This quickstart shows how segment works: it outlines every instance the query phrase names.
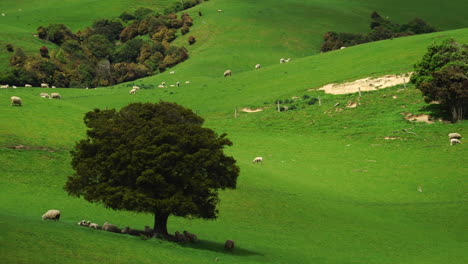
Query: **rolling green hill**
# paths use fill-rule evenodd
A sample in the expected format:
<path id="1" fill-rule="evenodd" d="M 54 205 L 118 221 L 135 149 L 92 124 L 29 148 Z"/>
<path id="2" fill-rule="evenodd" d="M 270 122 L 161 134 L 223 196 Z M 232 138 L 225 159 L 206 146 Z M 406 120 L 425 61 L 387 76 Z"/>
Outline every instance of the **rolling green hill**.
<path id="1" fill-rule="evenodd" d="M 449 146 L 446 134 L 457 131 L 464 136 L 468 133 L 467 122 L 448 124 L 437 122 L 431 125 L 406 121 L 401 113 L 431 113 L 432 107 L 423 102 L 420 92 L 410 86 L 405 89 L 400 86 L 364 93 L 359 107 L 350 110 L 343 105 L 358 98 L 356 94 L 333 96 L 314 89 L 328 83 L 409 71 L 425 52 L 428 44 L 451 37 L 468 44 L 468 28 L 370 43 L 317 55 L 322 34 L 327 31 L 367 31 L 368 15 L 373 9 L 400 22 L 419 16 L 442 29 L 462 28 L 468 25 L 463 1 L 444 2 L 400 1 L 235 1 L 212 0 L 187 11 L 195 19 L 191 34 L 197 37 L 197 43 L 189 48 L 191 59 L 173 68 L 174 74 L 166 73 L 136 81 L 137 85 L 182 82 L 181 88 L 142 89 L 135 95 L 128 94 L 130 84 L 94 89 L 54 89 L 64 97 L 60 100 L 42 99 L 37 94 L 53 90 L 36 88 L 0 89 L 0 96 L 0 237 L 0 255 L 3 263 L 211 263 L 217 259 L 219 263 L 464 263 L 468 262 L 467 197 L 468 154 L 465 145 Z M 105 221 L 124 227 L 142 228 L 153 223 L 151 215 L 114 211 L 67 196 L 63 189 L 67 175 L 71 174 L 69 151 L 76 141 L 84 137 L 83 114 L 95 108 L 119 108 L 131 102 L 156 102 L 160 100 L 176 102 L 192 109 L 205 118 L 207 126 L 221 133 L 226 132 L 235 145 L 226 151 L 235 157 L 241 169 L 237 190 L 221 192 L 220 217 L 215 221 L 191 220 L 174 217 L 169 218 L 169 231 L 190 230 L 202 240 L 197 244 L 183 245 L 104 232 L 76 226 L 77 221 L 88 219 L 101 224 Z M 0 9 L 8 15 L 0 19 L 0 47 L 13 38 L 32 51 L 42 42 L 30 36 L 39 23 L 65 22 L 75 29 L 85 26 L 96 18 L 119 15 L 123 10 L 170 1 L 71 1 L 0 1 Z M 302 98 L 295 101 L 300 109 L 278 113 L 274 108 L 275 100 L 304 96 L 321 96 L 322 104 L 307 105 Z M 47 209 L 60 209 L 63 215 L 59 223 L 43 222 L 39 218 Z M 235 239 L 237 246 L 233 253 L 224 253 L 223 244 L 226 239 Z M 235 107 L 265 108 L 262 112 L 233 114 Z M 21 96 L 24 107 L 8 106 L 11 95 Z M 19 8 L 28 13 L 17 20 L 11 13 Z M 254 156 L 264 156 L 264 164 L 251 164 Z M 280 57 L 292 57 L 291 63 L 279 64 Z M 225 69 L 233 70 L 232 77 L 222 78 Z M 10 149 L 21 144 L 31 149 Z M 253 70 L 256 63 L 262 64 L 262 69 Z M 186 44 L 185 36 L 176 41 Z M 417 135 L 406 133 L 401 129 L 408 129 Z M 2 50 L 0 60 L 7 56 Z M 339 112 L 334 105 L 340 102 Z"/>

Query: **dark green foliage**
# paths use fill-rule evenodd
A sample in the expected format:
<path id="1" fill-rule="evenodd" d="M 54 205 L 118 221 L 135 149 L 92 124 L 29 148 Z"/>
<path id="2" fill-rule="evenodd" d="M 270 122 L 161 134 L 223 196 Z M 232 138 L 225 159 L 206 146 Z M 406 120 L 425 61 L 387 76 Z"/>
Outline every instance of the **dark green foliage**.
<path id="1" fill-rule="evenodd" d="M 312 105 L 316 103 L 317 101 L 318 103 L 318 99 L 314 97 L 315 98 L 309 98 L 311 99 L 307 101 L 308 106 L 309 105 Z"/>
<path id="2" fill-rule="evenodd" d="M 193 45 L 196 41 L 195 37 L 193 36 L 189 36 L 188 41 L 189 45 Z"/>
<path id="3" fill-rule="evenodd" d="M 84 42 L 84 46 L 89 54 L 95 58 L 97 59 L 108 58 L 109 58 L 113 50 L 114 45 L 103 35 L 96 34 L 91 36 Z"/>
<path id="4" fill-rule="evenodd" d="M 113 61 L 118 62 L 136 62 L 140 52 L 140 48 L 143 46 L 144 42 L 142 39 L 131 39 L 123 45 L 119 47 L 113 55 Z"/>
<path id="5" fill-rule="evenodd" d="M 296 110 L 297 109 L 296 105 L 292 105 L 287 109 L 290 110 Z"/>
<path id="6" fill-rule="evenodd" d="M 72 33 L 70 29 L 63 24 L 48 24 L 50 25 L 44 28 L 42 26 L 38 28 L 38 34 L 39 38 L 46 39 L 58 45 L 60 45 L 66 41 L 67 40 L 73 39 L 77 39 L 77 36 Z"/>
<path id="7" fill-rule="evenodd" d="M 71 196 L 84 197 L 87 201 L 101 203 L 105 206 L 117 210 L 124 210 L 154 214 L 155 218 L 154 231 L 158 233 L 167 236 L 167 220 L 170 215 L 211 219 L 217 218 L 218 189 L 235 188 L 239 170 L 234 159 L 223 154 L 223 147 L 233 145 L 224 133 L 219 137 L 213 130 L 202 127 L 204 120 L 189 110 L 173 103 L 161 102 L 157 104 L 147 103 L 133 103 L 119 110 L 95 110 L 86 114 L 84 120 L 88 128 L 87 139 L 79 141 L 71 152 L 74 174 L 69 176 L 64 188 Z"/>
<path id="8" fill-rule="evenodd" d="M 21 66 L 27 59 L 27 57 L 23 50 L 20 48 L 16 48 L 14 53 L 10 58 L 10 65 L 15 66 Z"/>
<path id="9" fill-rule="evenodd" d="M 134 13 L 134 17 L 138 20 L 142 20 L 146 17 L 150 15 L 155 13 L 154 10 L 153 10 L 149 8 L 141 7 L 137 9 L 136 9 Z"/>
<path id="10" fill-rule="evenodd" d="M 113 21 L 106 19 L 100 19 L 102 20 L 98 20 L 93 23 L 92 27 L 94 34 L 99 34 L 104 36 L 110 41 L 114 41 L 120 38 L 120 33 L 123 29 L 123 27 L 121 23 L 117 21 Z"/>
<path id="11" fill-rule="evenodd" d="M 37 86 L 40 84 L 36 81 L 36 76 L 32 73 L 25 70 L 21 68 L 11 68 L 6 71 L 0 73 L 0 83 L 13 83 L 20 86 L 24 86 L 26 84 L 31 84 Z"/>
<path id="12" fill-rule="evenodd" d="M 12 44 L 6 44 L 6 48 L 8 52 L 13 52 L 14 50 L 14 48 Z"/>
<path id="13" fill-rule="evenodd" d="M 123 21 L 126 22 L 132 20 L 136 19 L 135 18 L 135 16 L 125 11 L 118 17 Z"/>
<path id="14" fill-rule="evenodd" d="M 311 97 L 310 96 L 306 94 L 302 96 L 303 99 L 307 99 Z"/>
<path id="15" fill-rule="evenodd" d="M 453 39 L 449 39 L 439 43 L 435 43 L 429 46 L 427 52 L 419 63 L 415 64 L 414 69 L 414 73 L 411 80 L 423 94 L 427 102 L 435 100 L 440 102 L 442 107 L 451 112 L 453 122 L 463 120 L 468 108 L 468 45 L 460 44 Z"/>
<path id="16" fill-rule="evenodd" d="M 324 43 L 322 44 L 321 51 L 325 52 L 338 49 L 342 47 L 347 47 L 369 42 L 405 36 L 419 34 L 434 32 L 437 30 L 428 24 L 423 20 L 419 18 L 415 18 L 407 24 L 400 25 L 392 22 L 388 19 L 383 17 L 374 11 L 371 15 L 371 20 L 370 24 L 371 32 L 367 34 L 357 33 L 344 33 L 328 32 L 324 34 Z"/>

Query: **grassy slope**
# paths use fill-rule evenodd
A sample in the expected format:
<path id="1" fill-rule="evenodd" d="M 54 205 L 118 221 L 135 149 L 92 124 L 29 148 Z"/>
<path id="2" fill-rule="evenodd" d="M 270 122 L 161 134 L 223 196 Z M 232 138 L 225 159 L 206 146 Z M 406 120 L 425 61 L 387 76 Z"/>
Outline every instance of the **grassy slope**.
<path id="1" fill-rule="evenodd" d="M 191 84 L 171 92 L 158 89 L 141 91 L 135 96 L 129 96 L 126 88 L 88 90 L 58 89 L 64 98 L 59 101 L 38 98 L 37 94 L 46 89 L 0 90 L 2 101 L 14 94 L 24 98 L 24 108 L 0 105 L 0 146 L 21 144 L 53 147 L 57 152 L 0 149 L 0 163 L 4 169 L 0 185 L 1 215 L 1 255 L 7 262 L 26 263 L 64 262 L 177 263 L 206 263 L 218 257 L 226 263 L 466 263 L 466 198 L 467 152 L 464 146 L 449 147 L 445 135 L 454 130 L 466 135 L 466 122 L 454 125 L 435 124 L 431 125 L 409 124 L 402 119 L 400 112 L 422 112 L 424 105 L 418 92 L 411 88 L 403 91 L 394 88 L 364 94 L 361 107 L 328 114 L 338 100 L 342 104 L 355 99 L 355 95 L 336 96 L 321 95 L 325 104 L 279 114 L 270 109 L 254 114 L 242 113 L 238 119 L 231 118 L 234 106 L 263 106 L 263 102 L 303 95 L 305 90 L 330 82 L 357 78 L 369 75 L 407 71 L 422 54 L 428 43 L 451 35 L 461 42 L 468 42 L 466 29 L 409 38 L 390 40 L 296 60 L 286 65 L 276 63 L 282 48 L 265 51 L 258 49 L 254 57 L 242 56 L 238 59 L 220 60 L 223 46 L 237 48 L 240 54 L 249 54 L 250 48 L 246 40 L 235 45 L 215 40 L 243 34 L 241 29 L 209 35 L 209 26 L 226 19 L 208 11 L 220 7 L 233 25 L 236 15 L 257 18 L 242 11 L 242 7 L 254 8 L 241 0 L 230 8 L 221 1 L 210 1 L 199 7 L 206 14 L 197 20 L 193 33 L 211 37 L 191 47 L 192 59 L 177 67 L 174 75 L 165 74 L 139 81 L 156 85 L 161 81 L 191 80 Z M 238 190 L 223 192 L 219 220 L 211 222 L 170 218 L 170 231 L 187 229 L 198 234 L 203 241 L 192 248 L 153 240 L 147 241 L 77 227 L 75 223 L 84 218 L 100 223 L 107 221 L 123 226 L 141 227 L 151 223 L 152 216 L 106 210 L 78 199 L 68 197 L 62 190 L 66 175 L 70 174 L 68 150 L 85 132 L 81 121 L 83 113 L 95 107 L 120 107 L 132 101 L 156 101 L 160 99 L 179 102 L 196 110 L 207 119 L 207 125 L 221 132 L 228 132 L 235 145 L 228 150 L 239 162 L 242 171 Z M 64 213 L 61 223 L 44 223 L 37 220 L 49 208 L 60 208 Z M 412 128 L 419 136 L 397 133 L 404 140 L 386 141 L 382 137 L 395 135 L 390 132 L 403 128 Z M 233 255 L 221 251 L 224 239 L 234 239 L 240 248 Z M 265 156 L 265 165 L 251 165 L 251 159 L 256 155 Z M 219 77 L 226 67 L 232 67 L 234 74 L 231 79 Z M 261 71 L 249 71 L 259 58 L 265 58 Z M 268 34 L 260 39 L 266 43 L 275 38 Z M 250 28 L 252 38 L 260 26 Z M 398 95 L 399 100 L 393 100 L 390 95 Z M 422 185 L 422 194 L 415 189 Z M 228 16 L 229 9 L 237 10 Z"/>

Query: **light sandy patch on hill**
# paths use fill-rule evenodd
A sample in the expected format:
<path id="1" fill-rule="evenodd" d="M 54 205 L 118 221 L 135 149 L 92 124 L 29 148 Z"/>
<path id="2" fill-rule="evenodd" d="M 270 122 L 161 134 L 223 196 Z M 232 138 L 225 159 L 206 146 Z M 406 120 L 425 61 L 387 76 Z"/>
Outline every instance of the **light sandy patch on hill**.
<path id="1" fill-rule="evenodd" d="M 339 84 L 334 83 L 323 86 L 318 90 L 323 90 L 327 93 L 334 94 L 342 94 L 355 93 L 359 91 L 359 88 L 362 92 L 365 91 L 369 91 L 381 89 L 405 83 L 408 83 L 410 77 L 412 72 L 404 74 L 398 75 L 387 75 L 375 78 L 369 77 L 350 82 Z M 313 88 L 308 90 L 314 90 Z"/>
<path id="2" fill-rule="evenodd" d="M 249 113 L 251 113 L 263 111 L 263 109 L 259 108 L 258 109 L 242 108 L 241 111 Z"/>

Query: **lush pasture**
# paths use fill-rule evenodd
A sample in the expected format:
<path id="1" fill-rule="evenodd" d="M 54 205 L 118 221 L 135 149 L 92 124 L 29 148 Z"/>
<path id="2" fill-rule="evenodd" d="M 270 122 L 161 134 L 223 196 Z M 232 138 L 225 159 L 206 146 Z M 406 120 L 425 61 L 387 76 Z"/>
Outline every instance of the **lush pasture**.
<path id="1" fill-rule="evenodd" d="M 347 1 L 231 1 L 211 0 L 189 11 L 196 20 L 192 33 L 199 41 L 190 48 L 191 59 L 176 67 L 173 75 L 167 73 L 137 81 L 137 85 L 190 80 L 191 84 L 169 89 L 142 89 L 135 95 L 129 95 L 127 85 L 93 90 L 22 88 L 0 90 L 0 235 L 0 255 L 3 263 L 209 263 L 218 258 L 220 263 L 468 263 L 467 196 L 468 155 L 465 144 L 449 147 L 447 133 L 456 131 L 466 136 L 468 130 L 467 123 L 445 124 L 438 122 L 431 125 L 407 122 L 401 113 L 432 113 L 418 91 L 411 87 L 396 87 L 362 94 L 361 105 L 353 109 L 344 108 L 347 102 L 356 100 L 357 94 L 336 96 L 306 90 L 325 84 L 390 73 L 407 72 L 422 55 L 429 43 L 451 37 L 468 44 L 468 30 L 464 29 L 390 40 L 299 58 L 316 52 L 320 37 L 306 31 L 321 32 L 334 29 L 341 31 L 367 29 L 367 15 L 375 8 L 396 17 L 403 22 L 413 17 L 417 6 L 422 18 L 443 23 L 440 27 L 453 28 L 466 23 L 453 3 L 441 3 L 455 12 L 444 21 L 430 2 L 423 6 L 402 1 L 374 1 L 362 5 Z M 206 126 L 228 133 L 235 145 L 226 151 L 237 159 L 241 169 L 238 190 L 221 192 L 220 218 L 215 221 L 189 220 L 173 217 L 169 218 L 169 231 L 188 230 L 198 235 L 201 241 L 192 245 L 180 245 L 152 239 L 147 240 L 78 227 L 75 223 L 82 219 L 140 228 L 152 224 L 152 215 L 117 212 L 66 195 L 63 186 L 67 176 L 71 173 L 69 151 L 77 140 L 84 137 L 85 129 L 82 120 L 84 113 L 94 108 L 119 108 L 131 102 L 156 102 L 160 100 L 174 101 L 193 109 L 206 119 Z M 74 28 L 78 28 L 101 16 L 117 14 L 137 1 L 115 1 L 112 8 L 97 8 L 108 1 L 89 1 L 89 20 L 82 20 L 77 12 L 84 6 L 73 6 L 72 12 L 65 11 L 73 1 L 56 1 L 62 8 L 63 21 L 75 21 Z M 302 100 L 296 100 L 299 110 L 277 113 L 273 101 L 305 95 L 321 97 L 323 105 L 308 105 Z M 40 215 L 50 208 L 59 209 L 64 213 L 59 223 L 41 222 Z M 268 107 L 257 113 L 242 113 L 234 120 L 234 107 Z M 239 247 L 232 253 L 222 251 L 225 239 L 234 239 Z M 62 100 L 42 99 L 37 94 L 52 91 L 62 93 Z M 8 97 L 18 95 L 25 102 L 23 107 L 8 106 Z M 332 14 L 341 14 L 346 28 L 328 28 L 341 23 Z M 222 72 L 229 67 L 233 70 L 232 78 L 222 78 Z M 251 164 L 254 156 L 264 156 L 264 164 Z M 19 150 L 5 148 L 20 144 L 34 148 Z M 54 10 L 44 3 L 35 5 L 52 14 Z M 279 65 L 279 58 L 291 56 L 291 63 Z M 293 29 L 296 33 L 291 40 L 281 39 Z M 18 3 L 26 2 L 10 1 L 9 8 L 16 11 Z M 265 67 L 253 71 L 255 63 L 260 63 Z M 196 10 L 203 10 L 203 17 L 196 16 Z M 43 23 L 56 22 L 48 16 Z M 342 111 L 336 111 L 334 105 L 338 102 Z M 418 135 L 406 133 L 400 129 L 408 129 Z M 54 151 L 41 150 L 37 147 L 47 147 Z M 149 5 L 154 1 L 139 1 Z"/>

